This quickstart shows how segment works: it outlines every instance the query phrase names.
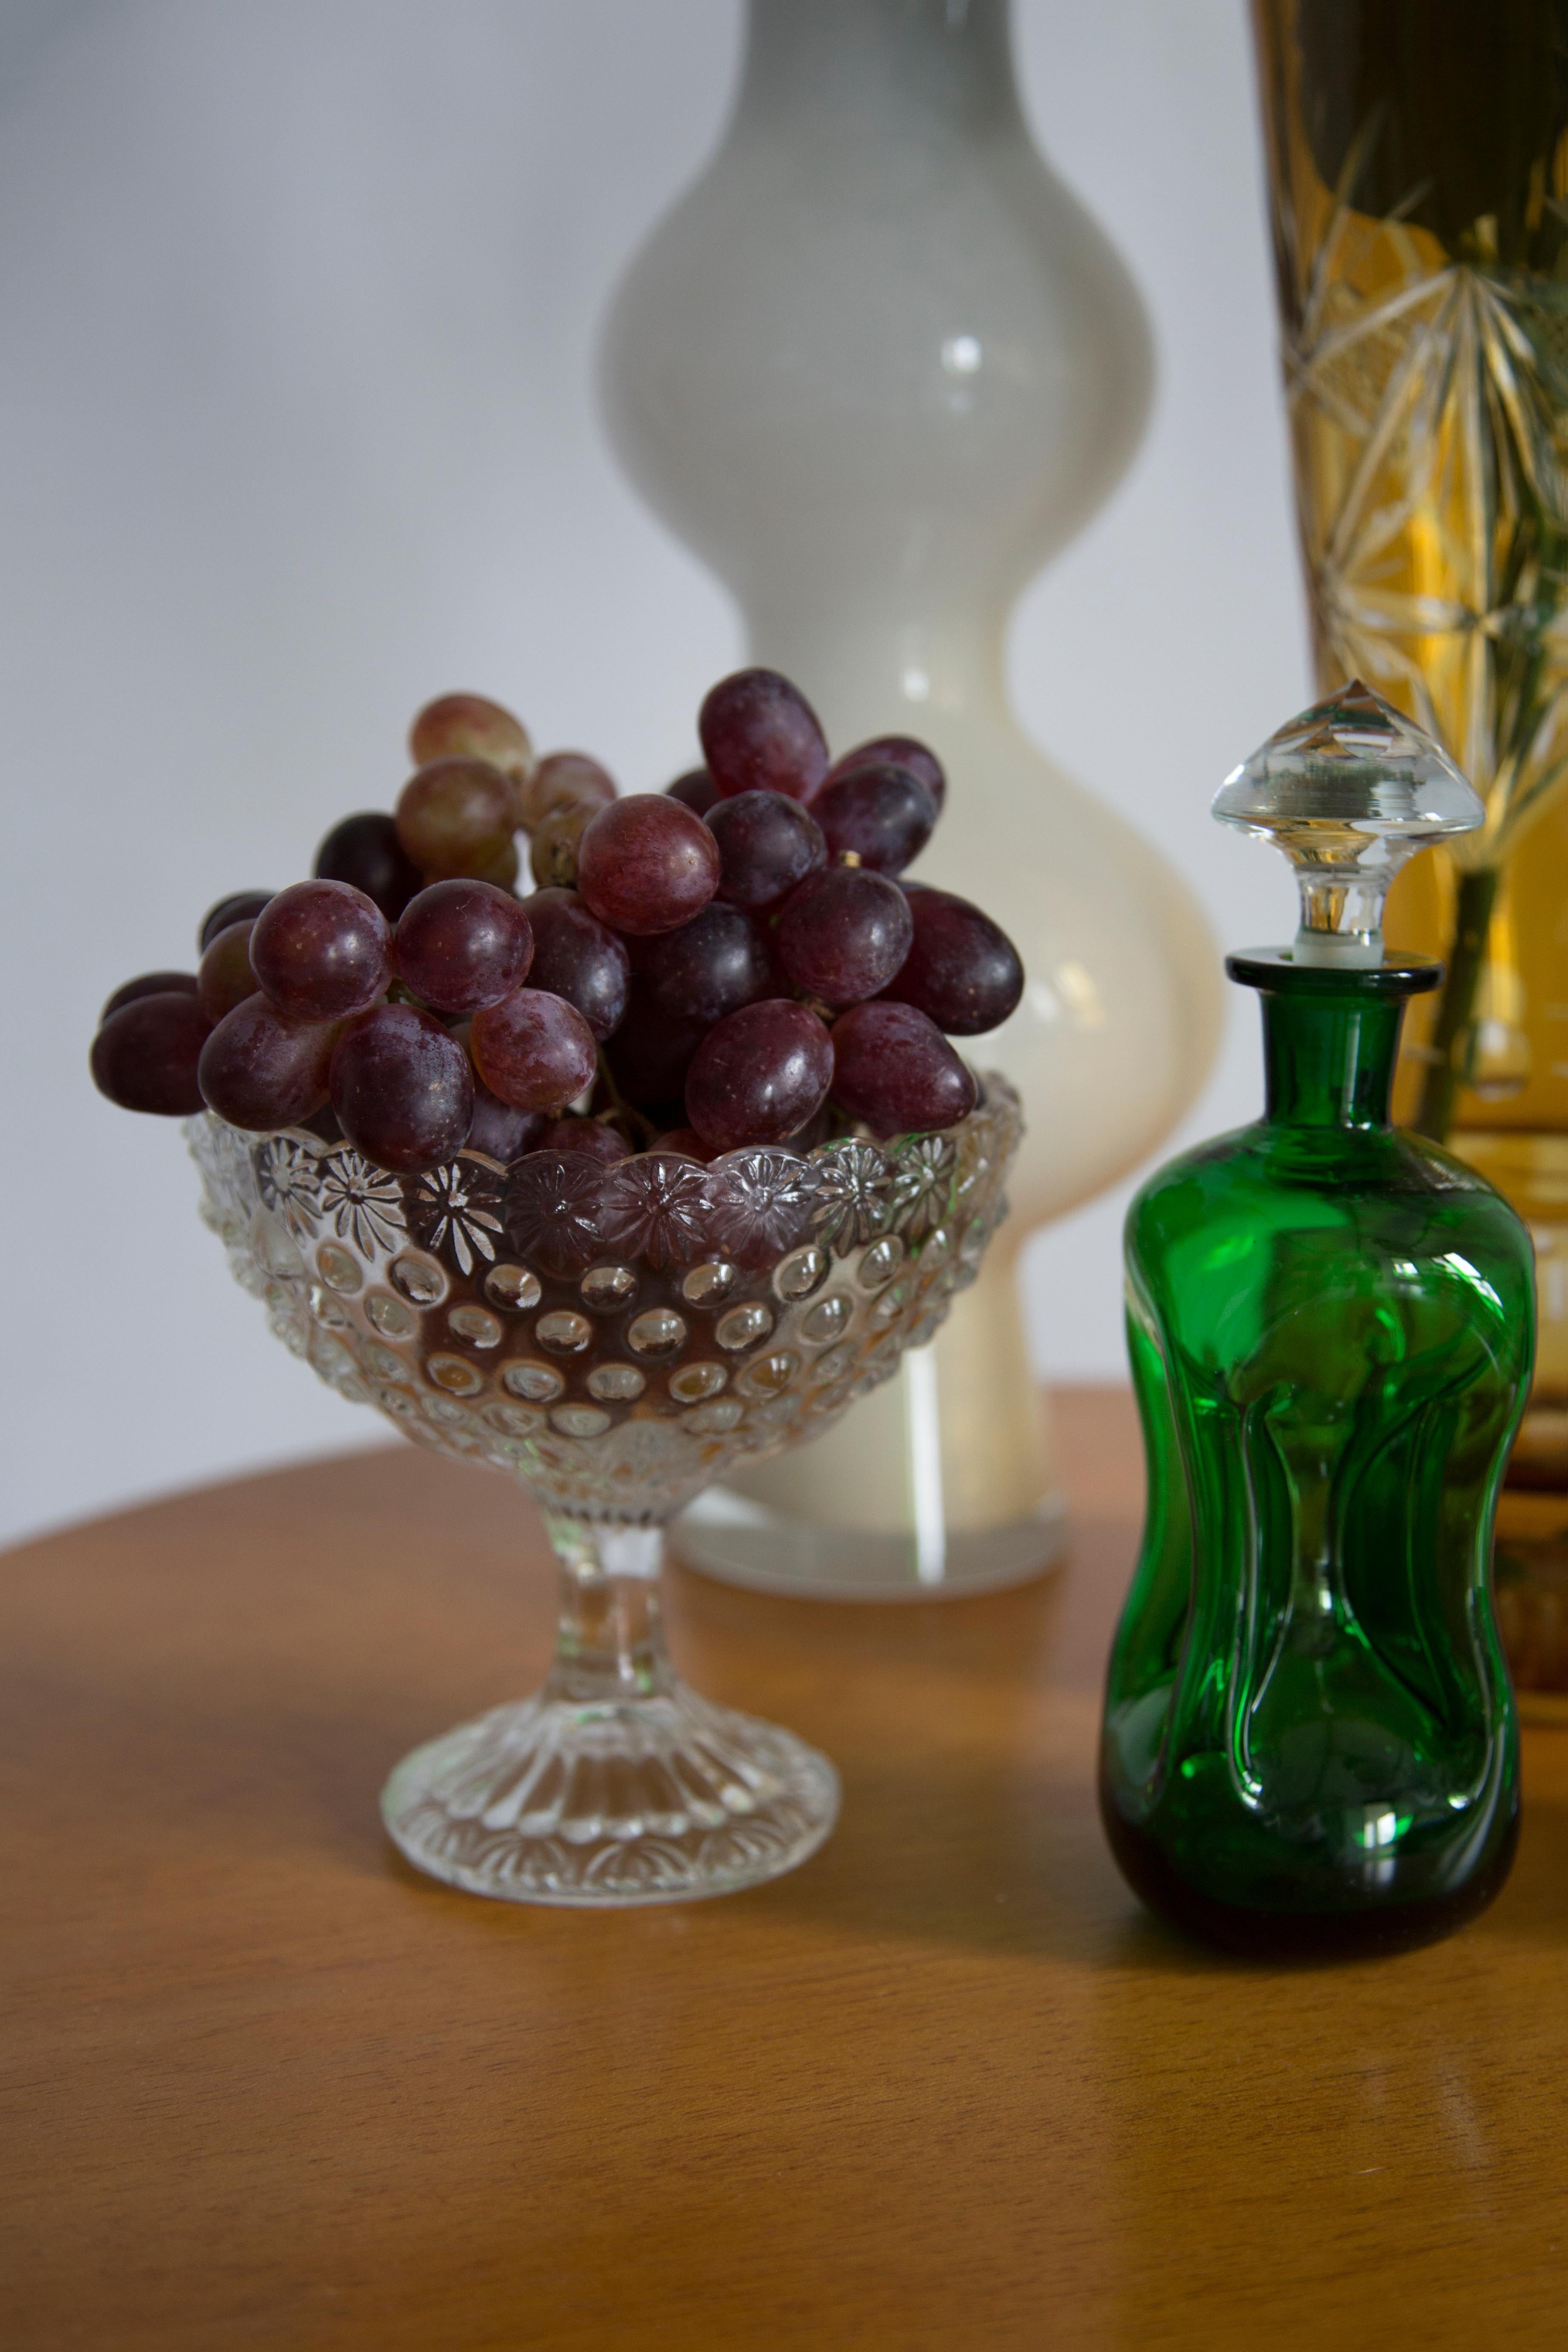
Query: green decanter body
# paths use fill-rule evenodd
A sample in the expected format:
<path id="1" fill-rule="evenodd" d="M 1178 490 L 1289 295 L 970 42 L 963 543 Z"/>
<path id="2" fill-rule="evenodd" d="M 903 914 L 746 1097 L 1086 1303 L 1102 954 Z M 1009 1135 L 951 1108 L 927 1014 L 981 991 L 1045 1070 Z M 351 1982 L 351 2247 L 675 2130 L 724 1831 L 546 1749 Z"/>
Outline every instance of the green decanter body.
<path id="1" fill-rule="evenodd" d="M 1533 1267 L 1529 1236 L 1503 1198 L 1439 1146 L 1388 1126 L 1388 1100 L 1404 1002 L 1440 980 L 1436 962 L 1386 961 L 1373 921 L 1353 962 L 1288 950 L 1231 957 L 1226 969 L 1262 994 L 1268 1095 L 1263 1119 L 1176 1159 L 1143 1186 L 1127 1218 L 1128 1329 L 1150 1475 L 1145 1538 L 1110 1661 L 1101 1751 L 1101 1810 L 1114 1854 L 1135 1892 L 1169 1919 L 1234 1948 L 1276 1954 L 1390 1948 L 1442 1932 L 1484 1906 L 1507 1877 L 1518 1832 L 1517 1724 L 1489 1596 L 1494 1501 L 1529 1385 L 1533 1343 Z"/>

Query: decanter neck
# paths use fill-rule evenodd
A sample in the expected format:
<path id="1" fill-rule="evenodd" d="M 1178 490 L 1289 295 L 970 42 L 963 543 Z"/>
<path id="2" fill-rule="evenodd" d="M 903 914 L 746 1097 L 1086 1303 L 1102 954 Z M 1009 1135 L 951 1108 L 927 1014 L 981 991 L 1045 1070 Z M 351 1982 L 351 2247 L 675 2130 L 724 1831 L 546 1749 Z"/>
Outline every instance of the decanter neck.
<path id="1" fill-rule="evenodd" d="M 1266 1079 L 1266 1115 L 1270 1123 L 1303 1127 L 1361 1129 L 1386 1127 L 1403 1004 L 1376 1002 L 1338 1003 L 1301 997 L 1266 995 L 1263 999 Z"/>
<path id="2" fill-rule="evenodd" d="M 1263 1011 L 1267 1119 L 1270 1124 L 1315 1129 L 1374 1129 L 1388 1127 L 1391 1091 L 1405 999 L 1437 986 L 1443 966 L 1424 957 L 1360 970 L 1298 965 L 1288 951 L 1251 951 L 1226 959 L 1229 976 L 1259 991 Z"/>

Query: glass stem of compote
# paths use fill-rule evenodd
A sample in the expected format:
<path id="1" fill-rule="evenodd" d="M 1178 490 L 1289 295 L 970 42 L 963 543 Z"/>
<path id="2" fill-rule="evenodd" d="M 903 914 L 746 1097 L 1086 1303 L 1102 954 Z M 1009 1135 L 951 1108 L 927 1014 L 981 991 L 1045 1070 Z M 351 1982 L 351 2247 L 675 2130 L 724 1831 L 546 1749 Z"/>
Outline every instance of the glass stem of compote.
<path id="1" fill-rule="evenodd" d="M 561 1514 L 546 1514 L 546 1528 L 561 1565 L 561 1611 L 555 1655 L 543 1693 L 545 1699 L 585 1706 L 622 1706 L 668 1693 L 676 1682 L 665 1646 L 659 1602 L 659 1582 L 664 1546 L 662 1528 L 587 1520 Z"/>

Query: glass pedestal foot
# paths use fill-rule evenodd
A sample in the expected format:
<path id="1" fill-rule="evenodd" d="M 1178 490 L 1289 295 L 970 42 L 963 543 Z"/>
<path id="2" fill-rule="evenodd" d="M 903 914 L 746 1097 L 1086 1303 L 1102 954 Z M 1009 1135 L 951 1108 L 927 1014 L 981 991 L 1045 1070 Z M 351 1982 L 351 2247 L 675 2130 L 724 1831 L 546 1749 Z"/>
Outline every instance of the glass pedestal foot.
<path id="1" fill-rule="evenodd" d="M 391 1838 L 415 1867 L 468 1892 L 509 1901 L 587 1906 L 678 1901 L 732 1892 L 770 1880 L 804 1862 L 830 1833 L 839 1806 L 838 1777 L 826 1759 L 782 1728 L 709 1703 L 678 1684 L 648 1696 L 585 1704 L 549 1694 L 498 1709 L 415 1750 L 395 1768 L 382 1795 L 382 1814 Z"/>

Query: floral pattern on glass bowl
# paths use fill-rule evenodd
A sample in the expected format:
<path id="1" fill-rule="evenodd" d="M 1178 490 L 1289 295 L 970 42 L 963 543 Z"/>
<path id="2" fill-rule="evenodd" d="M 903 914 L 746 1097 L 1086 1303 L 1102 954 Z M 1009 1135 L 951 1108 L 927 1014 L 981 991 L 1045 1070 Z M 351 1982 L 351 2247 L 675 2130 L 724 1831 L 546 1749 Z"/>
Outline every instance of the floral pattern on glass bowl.
<path id="1" fill-rule="evenodd" d="M 445 1452 L 479 1456 L 515 1474 L 547 1509 L 645 1524 L 664 1521 L 740 1456 L 763 1454 L 824 1427 L 894 1366 L 903 1347 L 933 1332 L 952 1295 L 974 1277 L 987 1238 L 1006 1211 L 1002 1179 L 1021 1127 L 1012 1090 L 992 1077 L 981 1107 L 954 1131 L 877 1144 L 856 1138 L 799 1156 L 776 1149 L 741 1150 L 707 1165 L 652 1151 L 606 1167 L 584 1156 L 530 1152 L 509 1170 L 476 1152 L 420 1177 L 397 1178 L 303 1130 L 245 1138 L 207 1114 L 189 1122 L 210 1222 L 225 1241 L 237 1278 L 265 1300 L 275 1329 L 338 1391 L 375 1402 L 407 1433 Z"/>

